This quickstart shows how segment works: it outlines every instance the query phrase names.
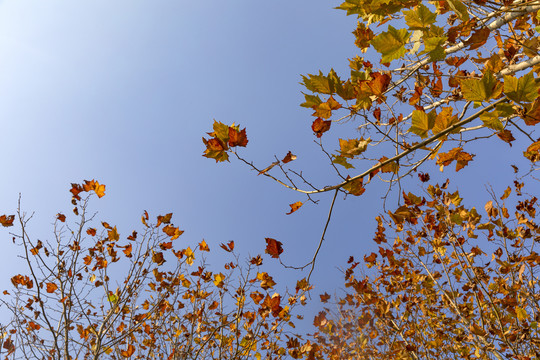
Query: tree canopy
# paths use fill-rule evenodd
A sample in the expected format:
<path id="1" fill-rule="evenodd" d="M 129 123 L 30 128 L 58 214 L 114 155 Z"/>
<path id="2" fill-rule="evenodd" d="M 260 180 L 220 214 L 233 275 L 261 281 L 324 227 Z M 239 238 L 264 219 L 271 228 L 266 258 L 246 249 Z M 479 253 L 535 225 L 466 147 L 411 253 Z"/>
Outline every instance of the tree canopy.
<path id="1" fill-rule="evenodd" d="M 292 215 L 307 202 L 317 203 L 319 194 L 334 194 L 314 258 L 299 271 L 283 264 L 297 283 L 294 289 L 280 288 L 262 262 L 281 261 L 284 243 L 269 237 L 265 239 L 265 255 L 245 256 L 235 253 L 235 241 L 224 241 L 217 250 L 230 257 L 220 269 L 206 263 L 204 254 L 211 250 L 203 239 L 193 248 L 178 242 L 184 231 L 173 224 L 172 213 L 152 217 L 145 210 L 136 228 L 126 231 L 104 221 L 98 222 L 90 210 L 91 198 L 105 196 L 105 185 L 93 179 L 71 185 L 72 214 L 56 213 L 51 240 L 31 236 L 27 228 L 31 218 L 19 206 L 17 214 L 0 215 L 1 226 L 18 229 L 11 234 L 27 272 L 11 275 L 12 288 L 4 291 L 0 306 L 12 315 L 0 328 L 0 354 L 7 359 L 359 359 L 537 359 L 540 355 L 538 275 L 540 228 L 536 219 L 538 204 L 534 176 L 540 156 L 540 139 L 533 133 L 540 120 L 539 46 L 540 0 L 347 0 L 336 8 L 358 18 L 353 40 L 360 54 L 348 60 L 349 74 L 338 74 L 334 69 L 301 76 L 305 107 L 312 117 L 306 127 L 328 161 L 320 171 L 333 174 L 334 182 L 320 184 L 294 166 L 303 149 L 285 147 L 271 164 L 257 165 L 243 154 L 249 151 L 248 129 L 214 120 L 211 131 L 203 138 L 204 156 L 221 164 L 234 158 L 286 188 L 305 195 L 307 200 L 293 202 L 287 215 Z M 400 200 L 384 214 L 372 214 L 377 223 L 373 238 L 378 250 L 369 254 L 352 255 L 341 264 L 318 264 L 344 267 L 343 289 L 320 289 L 311 280 L 338 194 L 362 196 L 374 180 L 387 183 L 389 193 L 398 184 Z M 490 202 L 470 206 L 452 186 L 465 186 L 455 173 L 475 163 L 475 151 L 502 152 L 508 146 L 520 147 L 523 157 L 492 171 L 496 175 L 511 165 L 517 179 L 500 194 L 490 189 Z M 299 309 L 310 302 L 323 304 L 315 316 L 309 317 L 313 333 L 297 333 L 295 326 L 304 319 Z M 452 178 L 442 184 L 431 184 L 430 173 L 438 168 Z M 499 138 L 498 148 L 485 149 L 480 145 L 485 138 Z M 337 126 L 352 127 L 347 137 L 333 135 Z M 406 188 L 414 181 L 416 190 Z"/>

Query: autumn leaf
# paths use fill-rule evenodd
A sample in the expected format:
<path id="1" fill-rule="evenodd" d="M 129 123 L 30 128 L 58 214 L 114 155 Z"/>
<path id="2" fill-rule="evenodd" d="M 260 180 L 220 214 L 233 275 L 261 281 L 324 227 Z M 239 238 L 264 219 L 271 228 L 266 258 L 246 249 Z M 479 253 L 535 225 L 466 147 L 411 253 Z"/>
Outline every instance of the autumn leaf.
<path id="1" fill-rule="evenodd" d="M 170 224 L 172 217 L 173 214 L 171 213 L 169 213 L 163 216 L 161 215 L 157 216 L 157 221 L 156 226 L 160 226 L 162 223 L 165 224 Z"/>
<path id="2" fill-rule="evenodd" d="M 56 216 L 57 219 L 62 222 L 65 222 L 66 218 L 66 216 L 64 214 L 58 213 Z"/>
<path id="3" fill-rule="evenodd" d="M 203 137 L 203 142 L 206 146 L 206 150 L 204 152 L 203 156 L 209 158 L 213 159 L 217 162 L 229 161 L 228 160 L 229 157 L 226 151 L 226 146 L 217 138 L 212 138 L 207 140 Z"/>
<path id="4" fill-rule="evenodd" d="M 130 244 L 129 243 L 123 251 L 127 258 L 132 257 L 132 245 Z"/>
<path id="5" fill-rule="evenodd" d="M 464 99 L 471 101 L 486 101 L 493 97 L 495 97 L 499 95 L 502 88 L 499 81 L 494 76 L 490 70 L 486 70 L 482 78 L 480 79 L 465 79 L 460 81 L 461 88 Z"/>
<path id="6" fill-rule="evenodd" d="M 217 274 L 214 274 L 214 280 L 213 282 L 216 287 L 221 288 L 223 287 L 224 283 L 225 275 L 221 273 Z"/>
<path id="7" fill-rule="evenodd" d="M 152 261 L 158 265 L 162 265 L 162 264 L 167 261 L 165 260 L 162 252 L 154 252 L 152 249 Z"/>
<path id="8" fill-rule="evenodd" d="M 121 350 L 121 355 L 124 357 L 130 357 L 134 354 L 135 348 L 132 344 L 128 344 L 127 349 L 125 350 Z"/>
<path id="9" fill-rule="evenodd" d="M 370 45 L 370 41 L 372 40 L 374 36 L 374 32 L 362 22 L 358 22 L 357 28 L 352 32 L 355 36 L 356 40 L 355 41 L 355 45 L 360 48 L 362 52 L 366 52 Z"/>
<path id="10" fill-rule="evenodd" d="M 288 151 L 288 152 L 284 158 L 282 160 L 283 163 L 287 163 L 296 160 L 297 156 L 291 153 L 291 151 Z"/>
<path id="11" fill-rule="evenodd" d="M 112 241 L 118 241 L 120 237 L 118 232 L 116 226 L 107 232 L 108 234 L 108 239 Z"/>
<path id="12" fill-rule="evenodd" d="M 425 30 L 429 29 L 430 25 L 434 24 L 436 20 L 436 15 L 430 11 L 427 7 L 420 3 L 415 9 L 408 11 L 402 11 L 405 16 L 405 21 L 408 26 L 410 30 Z"/>
<path id="13" fill-rule="evenodd" d="M 289 215 L 293 213 L 299 209 L 303 204 L 301 201 L 298 201 L 294 203 L 289 205 L 291 209 L 290 212 L 286 213 L 286 215 Z"/>
<path id="14" fill-rule="evenodd" d="M 201 251 L 205 251 L 209 252 L 210 250 L 207 244 L 204 239 L 199 243 L 199 250 Z"/>
<path id="15" fill-rule="evenodd" d="M 442 167 L 450 165 L 454 161 L 456 161 L 456 172 L 467 166 L 469 162 L 473 159 L 474 155 L 464 152 L 462 148 L 455 148 L 446 153 L 441 153 L 438 155 L 438 159 L 436 163 Z"/>
<path id="16" fill-rule="evenodd" d="M 97 232 L 95 228 L 88 228 L 86 232 L 87 234 L 91 236 L 95 236 Z"/>
<path id="17" fill-rule="evenodd" d="M 532 162 L 536 162 L 540 160 L 540 141 L 537 141 L 530 145 L 524 153 L 523 152 L 524 156 Z"/>
<path id="18" fill-rule="evenodd" d="M 240 146 L 244 147 L 247 145 L 248 141 L 246 133 L 246 129 L 239 130 L 239 128 L 234 126 L 230 126 L 229 129 L 229 143 L 228 141 L 229 146 L 233 147 Z"/>
<path id="19" fill-rule="evenodd" d="M 276 283 L 274 282 L 272 277 L 265 272 L 263 272 L 257 274 L 257 278 L 260 282 L 260 287 L 266 290 L 272 288 Z"/>
<path id="20" fill-rule="evenodd" d="M 404 56 L 406 51 L 405 46 L 411 34 L 405 29 L 396 29 L 390 25 L 388 27 L 388 31 L 383 32 L 372 39 L 371 42 L 376 51 L 382 54 L 381 62 L 387 63 L 400 58 Z"/>
<path id="21" fill-rule="evenodd" d="M 93 179 L 94 180 L 87 181 L 89 180 L 85 180 L 85 182 L 82 186 L 82 189 L 87 192 L 91 191 L 93 190 L 99 198 L 103 197 L 105 194 L 105 188 L 106 186 L 101 184 Z"/>
<path id="22" fill-rule="evenodd" d="M 414 110 L 412 113 L 411 122 L 411 126 L 408 131 L 414 133 L 422 138 L 426 138 L 428 136 L 428 132 L 434 127 L 436 115 L 436 111 L 431 111 L 430 113 L 426 113 L 422 111 L 418 110 Z"/>
<path id="23" fill-rule="evenodd" d="M 320 298 L 321 302 L 326 303 L 331 297 L 330 295 L 325 292 L 325 293 L 320 295 Z"/>
<path id="24" fill-rule="evenodd" d="M 540 87 L 537 83 L 534 77 L 534 72 L 532 71 L 518 79 L 514 76 L 508 75 L 504 76 L 504 92 L 507 97 L 514 101 L 518 103 L 525 102 L 531 102 L 535 100 L 538 96 L 538 91 Z"/>
<path id="25" fill-rule="evenodd" d="M 58 288 L 58 286 L 56 284 L 52 283 L 47 283 L 46 285 L 46 289 L 47 293 L 54 293 Z"/>
<path id="26" fill-rule="evenodd" d="M 352 158 L 355 156 L 359 155 L 365 151 L 366 151 L 368 145 L 371 141 L 371 138 L 366 139 L 362 138 L 360 139 L 349 139 L 347 140 L 343 139 L 339 139 L 340 151 L 340 155 L 348 158 Z"/>
<path id="27" fill-rule="evenodd" d="M 171 225 L 168 225 L 161 230 L 166 234 L 171 237 L 171 240 L 174 240 L 184 233 L 184 231 L 178 229 L 180 228 L 176 227 L 175 227 Z"/>
<path id="28" fill-rule="evenodd" d="M 186 262 L 188 265 L 192 265 L 194 261 L 195 257 L 193 252 L 190 247 L 189 247 L 185 249 L 184 248 L 183 253 L 186 257 Z"/>
<path id="29" fill-rule="evenodd" d="M 343 186 L 343 189 L 349 192 L 349 193 L 353 195 L 358 196 L 362 195 L 365 191 L 365 187 L 363 187 L 363 178 L 359 178 L 349 182 Z"/>
<path id="30" fill-rule="evenodd" d="M 1 215 L 0 218 L 0 225 L 1 223 L 3 227 L 8 227 L 13 226 L 14 218 L 15 220 L 15 215 Z"/>
<path id="31" fill-rule="evenodd" d="M 510 130 L 505 129 L 505 130 L 500 131 L 496 134 L 499 139 L 500 139 L 512 146 L 511 142 L 515 140 L 512 133 Z"/>
<path id="32" fill-rule="evenodd" d="M 331 121 L 326 121 L 319 117 L 312 122 L 312 129 L 318 138 L 322 137 L 322 134 L 326 132 L 330 129 L 331 123 Z"/>
<path id="33" fill-rule="evenodd" d="M 469 46 L 468 50 L 473 50 L 478 48 L 485 44 L 490 34 L 490 30 L 486 27 L 482 27 L 474 32 L 464 44 Z"/>
<path id="34" fill-rule="evenodd" d="M 232 252 L 234 249 L 234 245 L 235 247 L 234 241 L 230 241 L 226 244 L 220 244 L 220 247 L 226 251 L 228 252 Z"/>
<path id="35" fill-rule="evenodd" d="M 282 244 L 281 242 L 271 238 L 265 238 L 267 244 L 266 246 L 265 253 L 266 253 L 270 255 L 274 258 L 279 258 L 280 254 L 283 253 Z"/>

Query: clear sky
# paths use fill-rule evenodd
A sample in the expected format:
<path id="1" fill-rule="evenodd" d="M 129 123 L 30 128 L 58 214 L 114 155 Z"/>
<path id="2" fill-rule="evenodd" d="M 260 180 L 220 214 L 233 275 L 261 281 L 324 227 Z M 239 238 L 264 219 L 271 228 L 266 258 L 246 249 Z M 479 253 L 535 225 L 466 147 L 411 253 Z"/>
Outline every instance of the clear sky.
<path id="1" fill-rule="evenodd" d="M 283 261 L 294 266 L 310 261 L 326 219 L 331 194 L 321 195 L 319 205 L 306 205 L 288 217 L 289 204 L 306 199 L 256 174 L 238 162 L 216 164 L 201 156 L 204 148 L 200 138 L 210 131 L 214 119 L 247 127 L 249 143 L 243 154 L 263 167 L 292 150 L 299 157 L 294 166 L 321 185 L 329 184 L 322 179 L 331 179 L 331 168 L 313 140 L 310 112 L 298 106 L 303 100 L 300 74 L 328 71 L 332 67 L 345 76 L 349 58 L 359 53 L 351 33 L 357 20 L 334 8 L 339 1 L 307 0 L 244 1 L 124 0 L 63 1 L 7 0 L 0 2 L 0 141 L 3 171 L 0 180 L 0 213 L 14 213 L 21 192 L 23 210 L 35 213 L 32 229 L 35 238 L 50 238 L 55 213 L 71 214 L 69 183 L 94 178 L 107 185 L 107 196 L 92 203 L 100 219 L 118 225 L 122 235 L 140 227 L 140 214 L 147 209 L 153 216 L 174 211 L 173 222 L 186 232 L 179 240 L 193 246 L 203 238 L 219 255 L 218 244 L 234 239 L 242 257 L 264 252 L 264 237 L 272 237 L 284 242 Z M 386 185 L 371 183 L 365 195 L 343 201 L 340 196 L 313 278 L 317 288 L 314 294 L 337 291 L 343 282 L 338 267 L 344 267 L 350 254 L 359 257 L 376 249 L 372 239 Z M 477 206 L 482 208 L 487 196 L 484 185 L 488 181 L 500 191 L 513 179 L 509 169 L 496 177 L 491 171 L 501 159 L 511 159 L 522 151 L 518 138 L 513 147 L 490 141 L 477 148 L 475 164 L 455 174 L 452 166 L 439 175 L 431 168 L 433 180 L 456 176 L 469 203 L 482 200 Z M 5 289 L 18 264 L 9 234 L 3 231 L 4 245 L 0 257 L 3 276 L 0 283 Z M 279 283 L 305 276 L 280 267 L 274 259 L 264 258 Z M 353 123 L 338 130 L 355 138 Z M 416 178 L 406 190 L 421 192 Z M 396 204 L 396 193 L 387 204 L 391 210 Z M 327 145 L 331 151 L 338 147 L 335 140 Z"/>

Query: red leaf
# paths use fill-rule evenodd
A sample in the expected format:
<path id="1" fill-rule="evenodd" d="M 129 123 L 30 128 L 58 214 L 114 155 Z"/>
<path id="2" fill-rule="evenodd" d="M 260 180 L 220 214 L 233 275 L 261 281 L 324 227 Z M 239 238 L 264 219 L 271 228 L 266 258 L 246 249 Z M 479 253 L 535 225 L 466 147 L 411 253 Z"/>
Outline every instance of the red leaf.
<path id="1" fill-rule="evenodd" d="M 220 247 L 224 249 L 224 250 L 228 252 L 232 252 L 234 248 L 234 241 L 230 240 L 226 245 L 224 244 L 220 244 Z"/>
<path id="2" fill-rule="evenodd" d="M 292 151 L 289 151 L 283 159 L 282 161 L 283 163 L 287 163 L 292 161 L 296 159 L 298 157 L 290 152 Z"/>
<path id="3" fill-rule="evenodd" d="M 322 137 L 322 134 L 330 129 L 331 123 L 331 121 L 327 121 L 322 119 L 323 118 L 317 117 L 312 124 L 312 129 L 318 138 Z"/>
<path id="4" fill-rule="evenodd" d="M 270 255 L 274 258 L 279 258 L 280 253 L 283 253 L 282 244 L 281 242 L 271 238 L 265 238 L 267 245 L 265 250 L 265 254 L 266 253 Z"/>
<path id="5" fill-rule="evenodd" d="M 239 146 L 245 147 L 247 145 L 248 141 L 246 134 L 246 130 L 244 127 L 244 129 L 240 131 L 231 126 L 229 128 L 229 140 L 228 144 L 232 147 Z"/>
<path id="6" fill-rule="evenodd" d="M 57 215 L 57 219 L 62 222 L 65 222 L 66 218 L 67 217 L 63 214 L 59 213 Z"/>

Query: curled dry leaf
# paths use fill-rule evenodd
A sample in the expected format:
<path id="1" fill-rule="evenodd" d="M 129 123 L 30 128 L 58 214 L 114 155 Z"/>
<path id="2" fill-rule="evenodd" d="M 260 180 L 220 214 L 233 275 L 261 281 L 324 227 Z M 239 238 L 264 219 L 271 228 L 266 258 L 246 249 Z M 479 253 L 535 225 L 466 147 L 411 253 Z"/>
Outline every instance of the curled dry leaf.
<path id="1" fill-rule="evenodd" d="M 292 153 L 290 150 L 282 160 L 283 163 L 287 163 L 293 161 L 297 159 L 297 156 L 293 154 Z"/>
<path id="2" fill-rule="evenodd" d="M 298 201 L 294 203 L 289 205 L 291 209 L 290 212 L 289 212 L 285 214 L 289 215 L 293 213 L 299 209 L 303 204 L 301 201 Z"/>

